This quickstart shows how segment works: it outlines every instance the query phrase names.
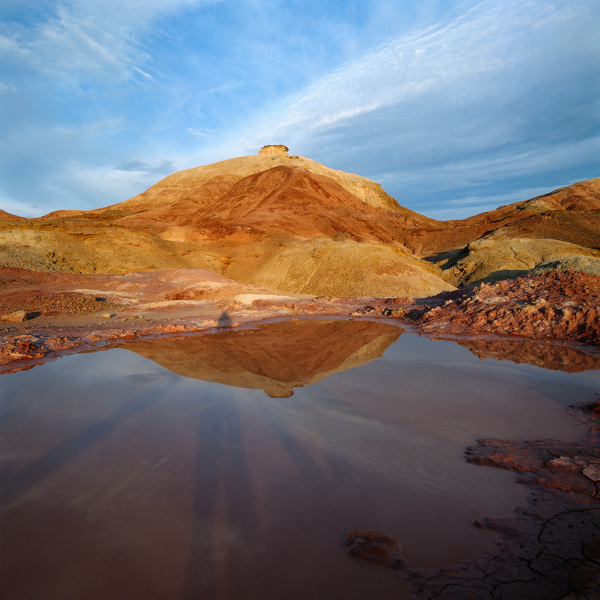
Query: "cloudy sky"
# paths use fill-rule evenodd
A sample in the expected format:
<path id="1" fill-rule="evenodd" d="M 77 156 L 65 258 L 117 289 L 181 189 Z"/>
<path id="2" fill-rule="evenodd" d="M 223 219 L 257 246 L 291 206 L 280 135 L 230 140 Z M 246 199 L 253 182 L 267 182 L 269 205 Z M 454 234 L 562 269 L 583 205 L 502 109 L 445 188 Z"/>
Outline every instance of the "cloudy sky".
<path id="1" fill-rule="evenodd" d="M 458 218 L 543 193 L 600 174 L 600 0 L 157 0 L 1 0 L 0 13 L 0 208 L 24 216 L 38 216 L 60 208 L 94 208 L 126 200 L 174 171 L 257 152 L 265 144 L 285 144 L 296 154 L 376 180 L 404 206 L 436 218 Z"/>

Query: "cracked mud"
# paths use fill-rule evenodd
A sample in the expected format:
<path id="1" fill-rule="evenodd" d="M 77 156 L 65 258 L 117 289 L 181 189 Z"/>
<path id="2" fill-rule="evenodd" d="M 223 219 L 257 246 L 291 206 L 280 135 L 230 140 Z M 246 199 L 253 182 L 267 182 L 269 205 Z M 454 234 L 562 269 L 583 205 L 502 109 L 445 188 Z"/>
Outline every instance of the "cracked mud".
<path id="1" fill-rule="evenodd" d="M 573 444 L 549 440 L 525 442 L 520 441 L 480 440 L 477 446 L 466 449 L 466 459 L 474 464 L 512 470 L 517 480 L 530 488 L 528 506 L 517 510 L 509 519 L 476 521 L 475 526 L 500 532 L 502 540 L 495 551 L 450 568 L 407 571 L 407 578 L 413 585 L 418 599 L 466 600 L 470 599 L 525 600 L 597 600 L 600 596 L 600 402 L 570 408 L 575 418 L 589 427 L 587 435 Z"/>

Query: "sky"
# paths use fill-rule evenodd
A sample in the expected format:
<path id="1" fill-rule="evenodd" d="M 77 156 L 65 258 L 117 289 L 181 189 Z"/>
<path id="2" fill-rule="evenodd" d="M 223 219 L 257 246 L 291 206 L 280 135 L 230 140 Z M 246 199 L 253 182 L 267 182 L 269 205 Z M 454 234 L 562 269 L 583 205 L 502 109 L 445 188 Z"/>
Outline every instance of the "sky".
<path id="1" fill-rule="evenodd" d="M 91 209 L 116 203 L 138 194 L 172 172 L 235 157 L 256 154 L 264 144 L 284 144 L 295 154 L 375 180 L 402 205 L 437 219 L 461 218 L 600 175 L 600 0 L 132 0 L 1 0 L 0 5 L 0 209 L 29 218 L 60 209 Z"/>

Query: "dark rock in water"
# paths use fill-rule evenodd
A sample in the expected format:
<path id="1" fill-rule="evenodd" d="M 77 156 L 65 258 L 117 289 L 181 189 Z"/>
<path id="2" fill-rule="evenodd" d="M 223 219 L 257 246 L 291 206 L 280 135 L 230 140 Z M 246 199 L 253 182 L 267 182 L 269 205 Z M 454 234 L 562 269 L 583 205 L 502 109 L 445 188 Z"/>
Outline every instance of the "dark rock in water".
<path id="1" fill-rule="evenodd" d="M 344 542 L 344 546 L 347 552 L 355 558 L 378 565 L 395 570 L 401 569 L 407 565 L 402 548 L 398 540 L 386 532 L 379 530 L 352 530 L 346 536 Z"/>

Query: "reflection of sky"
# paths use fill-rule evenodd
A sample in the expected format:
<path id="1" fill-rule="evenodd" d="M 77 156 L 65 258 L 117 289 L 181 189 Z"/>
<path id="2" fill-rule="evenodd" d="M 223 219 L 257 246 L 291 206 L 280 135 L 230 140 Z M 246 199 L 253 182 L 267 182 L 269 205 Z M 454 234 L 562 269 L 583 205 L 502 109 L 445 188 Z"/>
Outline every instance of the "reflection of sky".
<path id="1" fill-rule="evenodd" d="M 273 400 L 259 390 L 245 390 L 181 377 L 124 349 L 68 357 L 24 372 L 2 376 L 0 395 L 4 417 L 1 426 L 3 517 L 17 533 L 10 539 L 9 567 L 19 558 L 32 569 L 61 578 L 62 560 L 107 583 L 113 575 L 96 571 L 116 552 L 126 571 L 144 574 L 139 594 L 162 584 L 186 597 L 200 593 L 216 597 L 266 597 L 259 591 L 269 589 L 274 597 L 301 597 L 309 584 L 324 591 L 325 596 L 364 597 L 369 591 L 396 585 L 379 572 L 359 569 L 342 554 L 339 544 L 345 532 L 353 528 L 381 528 L 399 536 L 411 565 L 441 564 L 469 554 L 485 542 L 485 533 L 471 527 L 472 519 L 504 514 L 521 501 L 523 490 L 513 483 L 511 473 L 467 465 L 461 454 L 478 437 L 575 437 L 579 430 L 566 420 L 556 401 L 542 394 L 546 376 L 555 390 L 568 388 L 572 399 L 592 400 L 600 374 L 569 375 L 506 362 L 482 361 L 455 344 L 404 335 L 379 359 L 298 390 L 292 399 Z M 76 535 L 61 530 L 61 543 L 52 557 L 31 555 L 17 532 L 34 523 L 40 540 L 52 534 L 42 516 L 47 514 L 51 522 L 72 521 L 94 547 L 91 562 Z M 147 573 L 150 564 L 162 566 Z"/>

